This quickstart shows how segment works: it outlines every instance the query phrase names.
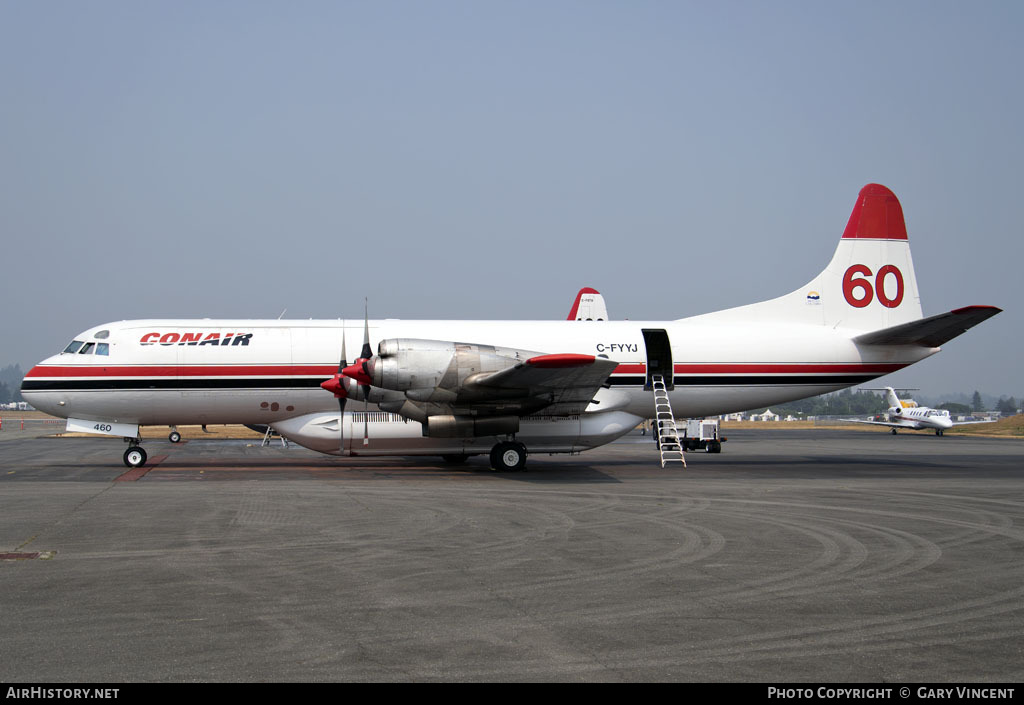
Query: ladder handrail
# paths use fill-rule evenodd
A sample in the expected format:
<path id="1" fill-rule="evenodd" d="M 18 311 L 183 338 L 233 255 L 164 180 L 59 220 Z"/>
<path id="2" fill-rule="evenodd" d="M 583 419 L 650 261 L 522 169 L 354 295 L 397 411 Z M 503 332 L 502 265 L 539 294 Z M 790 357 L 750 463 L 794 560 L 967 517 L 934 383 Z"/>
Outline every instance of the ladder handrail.
<path id="1" fill-rule="evenodd" d="M 664 469 L 667 462 L 678 461 L 686 468 L 684 454 L 666 386 L 662 374 L 653 374 L 651 378 L 655 407 L 656 424 L 652 430 L 657 434 L 661 465 Z"/>

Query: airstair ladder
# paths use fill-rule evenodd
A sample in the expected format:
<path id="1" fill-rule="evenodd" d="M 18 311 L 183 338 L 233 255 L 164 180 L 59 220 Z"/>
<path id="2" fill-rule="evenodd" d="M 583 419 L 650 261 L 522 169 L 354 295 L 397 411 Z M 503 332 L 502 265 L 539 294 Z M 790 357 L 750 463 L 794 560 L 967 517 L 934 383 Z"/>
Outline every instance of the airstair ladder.
<path id="1" fill-rule="evenodd" d="M 679 462 L 686 468 L 683 448 L 679 440 L 679 435 L 670 403 L 668 392 L 662 375 L 652 375 L 651 380 L 654 393 L 655 411 L 655 431 L 657 436 L 662 468 L 669 462 Z"/>
<path id="2" fill-rule="evenodd" d="M 261 447 L 266 447 L 270 444 L 275 434 L 272 428 L 268 426 L 263 439 L 261 443 Z M 283 447 L 288 448 L 288 441 L 284 436 L 280 436 L 281 441 Z"/>

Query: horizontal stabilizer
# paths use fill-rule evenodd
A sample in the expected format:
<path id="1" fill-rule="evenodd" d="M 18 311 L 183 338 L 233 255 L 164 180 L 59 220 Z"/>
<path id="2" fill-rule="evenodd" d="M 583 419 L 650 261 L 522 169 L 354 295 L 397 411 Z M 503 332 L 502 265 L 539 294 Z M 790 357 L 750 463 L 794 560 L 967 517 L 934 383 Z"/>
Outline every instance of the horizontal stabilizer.
<path id="1" fill-rule="evenodd" d="M 992 306 L 969 306 L 949 312 L 859 335 L 852 340 L 859 344 L 882 345 L 918 345 L 926 347 L 938 347 L 963 333 L 972 327 L 999 313 L 1002 309 Z"/>

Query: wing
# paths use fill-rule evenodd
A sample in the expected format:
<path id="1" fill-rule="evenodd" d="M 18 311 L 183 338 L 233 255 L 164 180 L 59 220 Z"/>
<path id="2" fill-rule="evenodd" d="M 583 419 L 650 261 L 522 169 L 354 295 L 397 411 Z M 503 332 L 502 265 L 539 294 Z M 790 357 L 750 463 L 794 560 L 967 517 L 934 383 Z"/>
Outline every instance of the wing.
<path id="1" fill-rule="evenodd" d="M 970 328 L 999 313 L 1002 309 L 992 306 L 969 306 L 946 313 L 860 335 L 853 339 L 855 343 L 881 345 L 918 345 L 926 347 L 938 347 L 963 333 Z"/>
<path id="2" fill-rule="evenodd" d="M 495 397 L 539 398 L 549 402 L 536 413 L 557 415 L 578 414 L 584 410 L 618 364 L 613 361 L 588 355 L 572 354 L 549 354 L 535 356 L 506 369 L 474 377 L 470 383 L 477 393 L 488 391 Z"/>
<path id="3" fill-rule="evenodd" d="M 993 423 L 997 420 L 993 419 L 984 419 L 986 420 L 962 421 L 952 422 L 954 426 L 966 425 L 988 423 Z"/>
<path id="4" fill-rule="evenodd" d="M 856 419 L 842 419 L 843 422 L 867 424 L 902 428 L 907 426 L 899 423 Z"/>

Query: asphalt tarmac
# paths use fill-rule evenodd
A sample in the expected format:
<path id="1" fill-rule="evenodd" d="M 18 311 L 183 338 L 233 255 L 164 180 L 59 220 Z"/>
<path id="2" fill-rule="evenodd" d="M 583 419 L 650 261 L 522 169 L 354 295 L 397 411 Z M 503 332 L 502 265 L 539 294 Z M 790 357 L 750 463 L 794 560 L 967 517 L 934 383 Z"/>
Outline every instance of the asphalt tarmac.
<path id="1" fill-rule="evenodd" d="M 330 458 L 297 448 L 251 446 L 239 441 L 147 442 L 151 466 L 133 474 L 122 465 L 119 439 L 0 438 L 0 552 L 23 557 L 0 561 L 0 682 L 273 681 L 509 681 L 1008 682 L 1024 678 L 1024 441 L 822 430 L 790 431 L 736 430 L 720 454 L 688 453 L 689 468 L 661 469 L 650 438 L 637 436 L 579 456 L 531 456 L 526 473 L 492 473 L 482 457 L 455 468 L 429 458 Z"/>

